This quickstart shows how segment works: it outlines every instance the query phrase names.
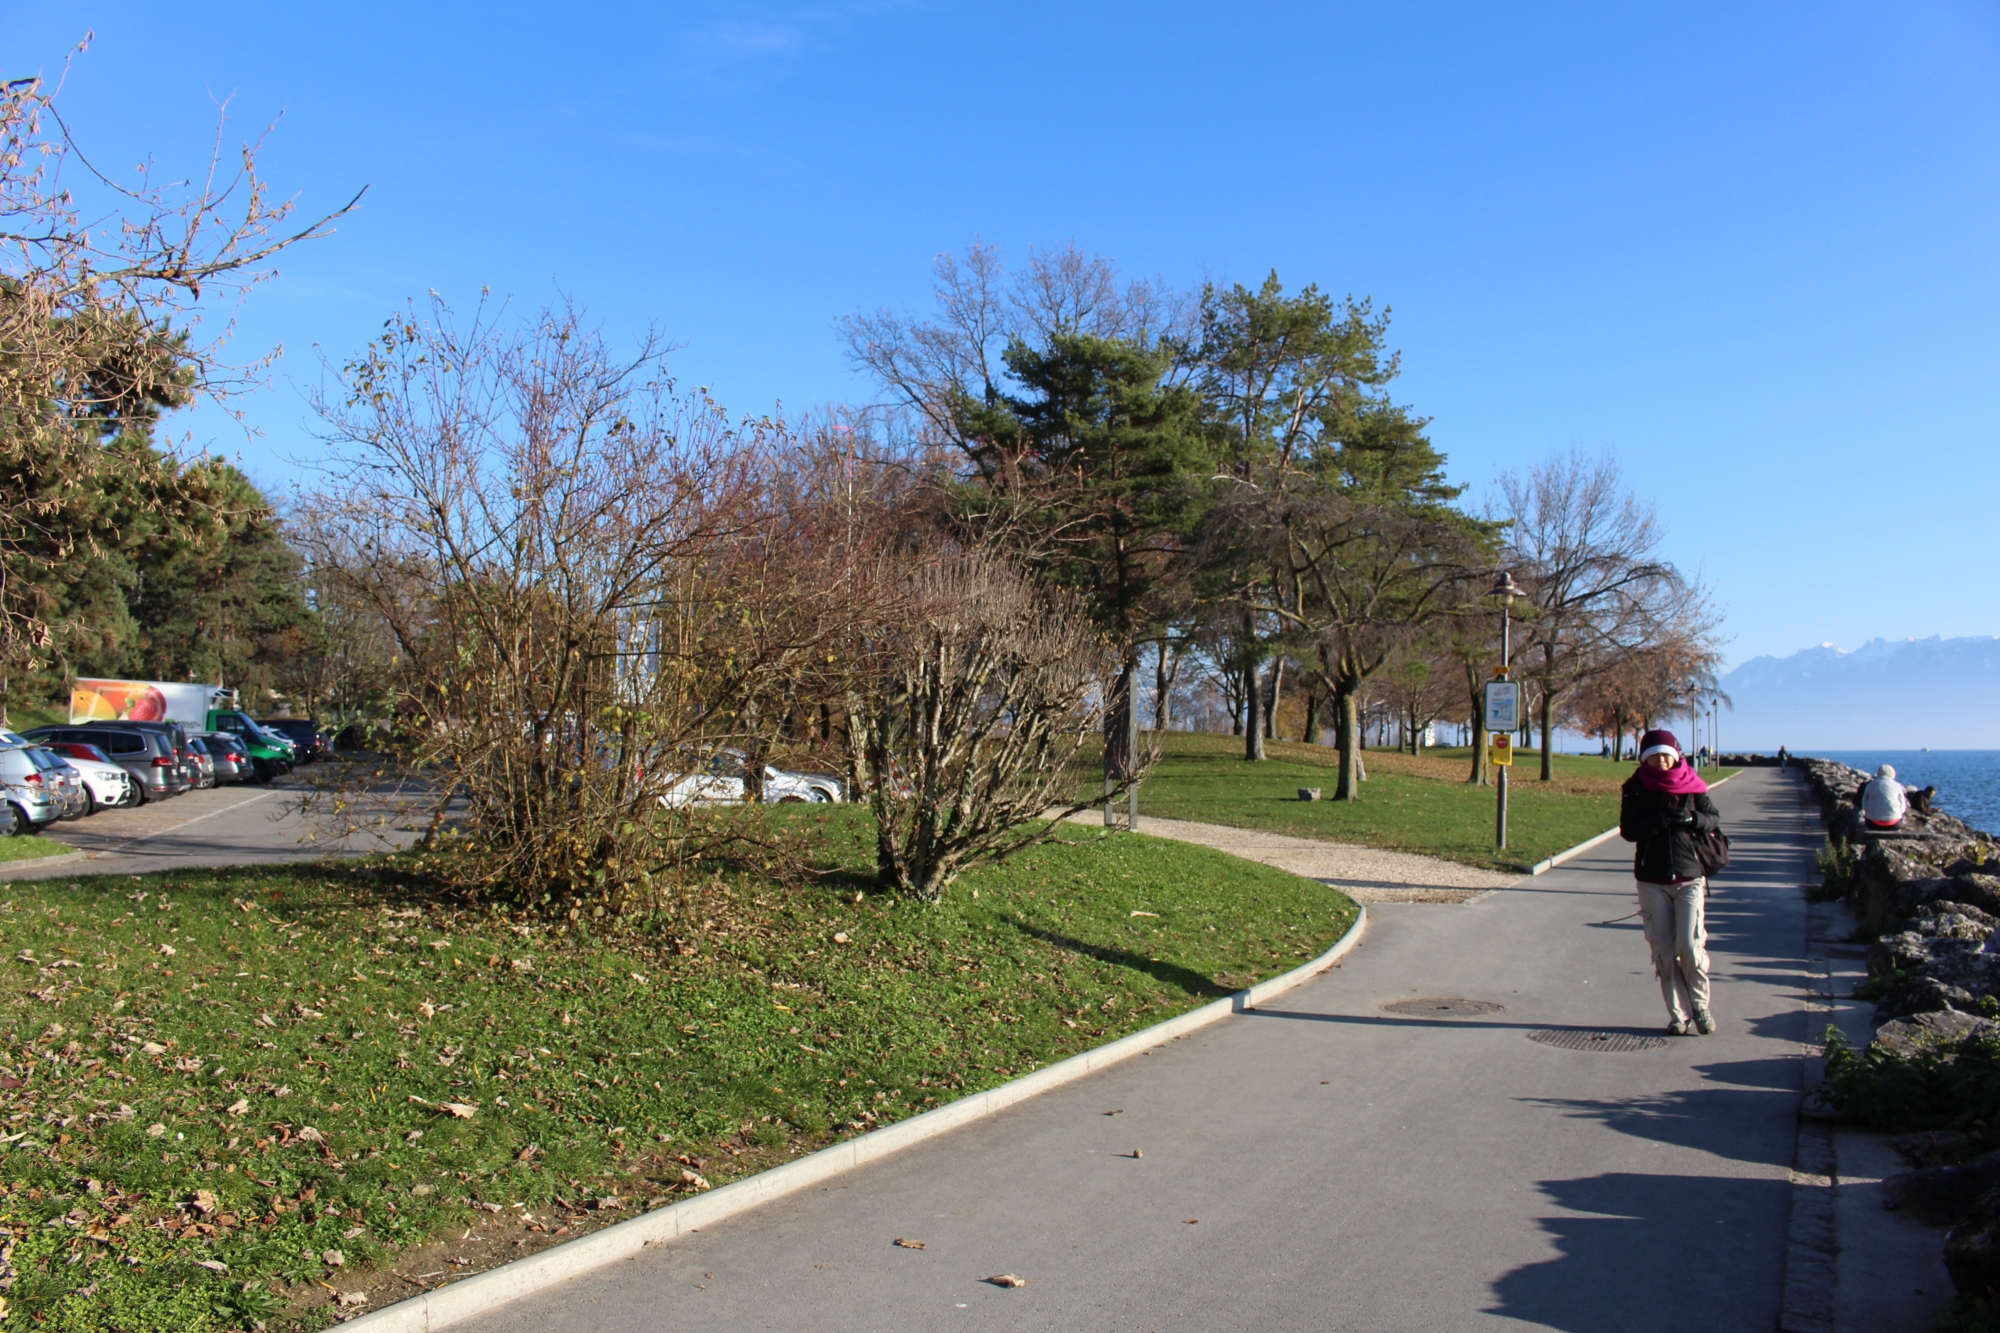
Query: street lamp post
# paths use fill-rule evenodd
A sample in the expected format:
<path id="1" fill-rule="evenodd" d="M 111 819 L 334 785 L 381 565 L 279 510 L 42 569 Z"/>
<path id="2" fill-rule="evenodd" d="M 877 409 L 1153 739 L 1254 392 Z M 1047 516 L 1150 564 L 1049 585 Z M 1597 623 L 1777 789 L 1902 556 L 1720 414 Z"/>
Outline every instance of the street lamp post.
<path id="1" fill-rule="evenodd" d="M 1510 571 L 1503 571 L 1488 593 L 1500 601 L 1502 608 L 1502 645 L 1500 679 L 1511 680 L 1511 603 L 1524 592 L 1514 583 Z M 1498 768 L 1497 781 L 1496 844 L 1501 851 L 1507 848 L 1508 814 L 1508 777 L 1510 765 L 1494 765 Z M 1519 720 L 1517 716 L 1510 720 L 1516 727 Z"/>

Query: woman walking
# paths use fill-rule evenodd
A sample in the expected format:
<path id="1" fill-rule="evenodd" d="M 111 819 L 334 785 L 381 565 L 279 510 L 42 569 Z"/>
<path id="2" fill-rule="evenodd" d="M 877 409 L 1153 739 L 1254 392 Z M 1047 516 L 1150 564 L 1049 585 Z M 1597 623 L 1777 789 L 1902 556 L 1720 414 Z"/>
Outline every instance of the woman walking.
<path id="1" fill-rule="evenodd" d="M 1652 730 L 1642 737 L 1639 769 L 1622 787 L 1620 834 L 1635 845 L 1635 875 L 1642 922 L 1669 1015 L 1668 1032 L 1685 1036 L 1691 1026 L 1703 1035 L 1713 1032 L 1704 912 L 1706 883 L 1699 851 L 1701 837 L 1720 828 L 1719 813 L 1703 781 L 1681 755 L 1676 736 L 1666 730 Z"/>

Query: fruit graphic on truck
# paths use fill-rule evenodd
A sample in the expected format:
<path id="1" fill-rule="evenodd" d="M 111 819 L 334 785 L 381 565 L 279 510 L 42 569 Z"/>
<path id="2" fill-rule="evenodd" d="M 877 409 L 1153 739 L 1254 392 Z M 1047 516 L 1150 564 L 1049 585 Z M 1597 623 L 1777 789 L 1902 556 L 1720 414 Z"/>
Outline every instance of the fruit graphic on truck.
<path id="1" fill-rule="evenodd" d="M 70 705 L 70 723 L 117 721 L 176 723 L 193 732 L 230 732 L 243 741 L 258 765 L 261 777 L 292 763 L 296 750 L 290 741 L 265 731 L 238 709 L 236 693 L 219 684 L 91 679 L 79 679 L 73 688 Z"/>

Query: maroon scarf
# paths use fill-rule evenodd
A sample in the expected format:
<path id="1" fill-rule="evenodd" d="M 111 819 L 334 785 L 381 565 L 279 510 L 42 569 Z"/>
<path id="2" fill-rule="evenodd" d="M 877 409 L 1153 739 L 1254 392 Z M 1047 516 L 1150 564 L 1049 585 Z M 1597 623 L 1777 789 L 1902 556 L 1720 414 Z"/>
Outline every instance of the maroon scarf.
<path id="1" fill-rule="evenodd" d="M 1674 796 L 1704 794 L 1709 788 L 1683 757 L 1673 768 L 1661 770 L 1649 764 L 1641 764 L 1638 774 L 1642 788 Z"/>

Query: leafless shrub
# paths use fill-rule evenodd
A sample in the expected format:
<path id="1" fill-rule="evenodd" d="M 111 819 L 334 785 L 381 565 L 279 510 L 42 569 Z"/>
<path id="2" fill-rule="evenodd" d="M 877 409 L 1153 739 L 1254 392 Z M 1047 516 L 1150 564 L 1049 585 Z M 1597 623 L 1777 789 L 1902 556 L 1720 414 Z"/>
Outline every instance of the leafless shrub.
<path id="1" fill-rule="evenodd" d="M 307 541 L 316 572 L 368 607 L 394 638 L 398 663 L 391 689 L 396 755 L 423 783 L 437 869 L 465 889 L 546 906 L 603 898 L 615 906 L 644 901 L 727 831 L 698 812 L 717 763 L 745 765 L 724 747 L 756 748 L 786 698 L 852 623 L 843 586 L 814 577 L 824 571 L 790 557 L 769 507 L 771 428 L 732 426 L 704 396 L 679 395 L 660 374 L 656 343 L 618 361 L 570 308 L 554 308 L 519 326 L 484 311 L 462 324 L 437 302 L 391 321 L 376 345 L 341 372 L 341 397 L 320 403 L 334 457 Z"/>
<path id="2" fill-rule="evenodd" d="M 926 901 L 938 901 L 962 869 L 1051 837 L 1057 825 L 1043 821 L 1055 806 L 1066 817 L 1091 803 L 1076 800 L 1076 760 L 1102 722 L 1106 681 L 1116 659 L 1082 610 L 1061 594 L 1040 590 L 995 553 L 942 552 L 915 564 L 880 569 L 878 579 L 905 613 L 893 624 L 884 624 L 870 646 L 871 669 L 859 673 L 853 707 L 855 742 L 870 775 L 871 798 L 878 825 L 878 871 L 885 886 Z"/>

